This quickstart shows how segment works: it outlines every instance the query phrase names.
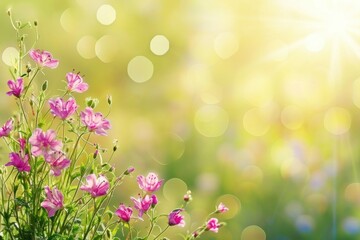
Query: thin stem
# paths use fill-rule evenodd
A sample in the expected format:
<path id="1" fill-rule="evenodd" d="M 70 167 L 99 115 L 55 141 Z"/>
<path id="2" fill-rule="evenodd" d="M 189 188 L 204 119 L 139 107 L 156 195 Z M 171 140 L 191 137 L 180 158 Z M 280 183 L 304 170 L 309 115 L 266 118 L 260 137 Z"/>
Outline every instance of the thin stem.
<path id="1" fill-rule="evenodd" d="M 153 240 L 155 240 L 159 237 L 168 229 L 170 225 L 166 225 L 168 226 L 156 236 Z"/>

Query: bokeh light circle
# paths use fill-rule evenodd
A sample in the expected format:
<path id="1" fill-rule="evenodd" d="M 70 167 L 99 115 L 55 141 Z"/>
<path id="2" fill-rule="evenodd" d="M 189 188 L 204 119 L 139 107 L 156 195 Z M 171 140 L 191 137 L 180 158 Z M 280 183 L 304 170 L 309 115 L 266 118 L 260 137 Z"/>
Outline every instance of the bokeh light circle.
<path id="1" fill-rule="evenodd" d="M 229 58 L 235 54 L 238 50 L 239 48 L 239 44 L 237 38 L 233 33 L 229 32 L 219 34 L 215 39 L 214 42 L 214 49 L 216 53 L 220 58 L 225 59 Z"/>
<path id="2" fill-rule="evenodd" d="M 241 240 L 266 240 L 266 234 L 264 230 L 260 227 L 256 225 L 252 225 L 247 227 L 242 231 L 241 236 Z"/>
<path id="3" fill-rule="evenodd" d="M 95 45 L 95 51 L 96 55 L 102 62 L 107 63 L 114 61 L 117 56 L 118 50 L 118 43 L 115 37 L 110 35 L 105 35 L 98 40 Z"/>
<path id="4" fill-rule="evenodd" d="M 14 66 L 16 64 L 17 60 L 18 56 L 19 58 L 19 53 L 17 49 L 13 47 L 8 47 L 3 51 L 2 56 L 2 60 L 6 65 L 10 66 Z"/>
<path id="5" fill-rule="evenodd" d="M 255 136 L 260 136 L 265 135 L 270 128 L 270 124 L 267 120 L 267 117 L 265 113 L 259 108 L 253 108 L 246 112 L 243 118 L 243 125 L 246 131 L 252 135 Z"/>
<path id="6" fill-rule="evenodd" d="M 128 65 L 127 69 L 129 77 L 134 81 L 138 83 L 146 82 L 147 81 L 152 77 L 154 68 L 152 62 L 147 58 L 143 56 L 135 56 L 128 64 Z"/>
<path id="7" fill-rule="evenodd" d="M 360 220 L 359 222 L 358 218 L 352 217 L 348 217 L 344 219 L 342 223 L 342 227 L 345 232 L 352 235 L 357 234 L 360 232 Z"/>
<path id="8" fill-rule="evenodd" d="M 195 127 L 200 134 L 207 137 L 216 137 L 220 136 L 225 133 L 228 127 L 229 120 L 228 113 L 222 108 L 216 105 L 206 105 L 197 110 L 194 120 Z"/>
<path id="9" fill-rule="evenodd" d="M 176 201 L 183 198 L 184 194 L 186 194 L 186 193 L 188 189 L 186 183 L 182 180 L 178 178 L 172 178 L 165 182 L 163 189 L 163 194 L 166 199 L 170 201 Z"/>
<path id="10" fill-rule="evenodd" d="M 338 107 L 333 107 L 326 112 L 324 119 L 324 126 L 326 130 L 335 135 L 340 135 L 346 133 L 350 129 L 351 125 L 351 118 L 350 113 L 346 109 Z"/>
<path id="11" fill-rule="evenodd" d="M 96 16 L 98 21 L 102 24 L 105 25 L 109 25 L 113 23 L 116 19 L 116 11 L 111 5 L 105 4 L 103 5 L 102 5 L 98 8 Z"/>
<path id="12" fill-rule="evenodd" d="M 157 35 L 153 37 L 150 43 L 150 50 L 156 55 L 163 55 L 168 52 L 169 48 L 169 41 L 165 36 L 161 35 Z"/>
<path id="13" fill-rule="evenodd" d="M 283 125 L 287 128 L 291 130 L 295 130 L 301 127 L 304 121 L 304 117 L 302 111 L 299 107 L 293 106 L 288 106 L 284 108 L 281 113 L 281 121 Z"/>
<path id="14" fill-rule="evenodd" d="M 295 225 L 299 232 L 304 233 L 308 233 L 312 231 L 314 227 L 314 221 L 312 217 L 307 215 L 302 215 L 298 216 L 295 222 Z"/>
<path id="15" fill-rule="evenodd" d="M 77 44 L 77 50 L 81 57 L 85 58 L 86 59 L 91 59 L 95 57 L 96 56 L 95 52 L 95 48 L 96 40 L 94 37 L 90 36 L 82 36 L 84 37 L 80 38 Z"/>

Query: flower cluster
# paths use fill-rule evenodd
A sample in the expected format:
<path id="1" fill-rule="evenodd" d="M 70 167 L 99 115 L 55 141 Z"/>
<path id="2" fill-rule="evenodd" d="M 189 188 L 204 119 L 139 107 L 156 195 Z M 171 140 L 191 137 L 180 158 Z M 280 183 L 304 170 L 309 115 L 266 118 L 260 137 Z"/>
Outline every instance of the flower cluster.
<path id="1" fill-rule="evenodd" d="M 184 197 L 182 206 L 164 214 L 158 214 L 159 199 L 157 194 L 164 182 L 156 173 L 150 172 L 145 176 L 139 175 L 136 179 L 140 191 L 136 197 L 129 197 L 132 206 L 120 203 L 117 209 L 111 205 L 111 198 L 125 177 L 130 175 L 136 169 L 129 167 L 119 175 L 108 162 L 102 162 L 105 157 L 110 161 L 117 149 L 115 146 L 107 158 L 108 150 L 93 141 L 98 136 L 107 136 L 111 123 L 101 112 L 95 111 L 95 99 L 87 99 L 84 107 L 76 101 L 74 94 L 82 94 L 90 88 L 79 73 L 69 72 L 65 74 L 66 85 L 61 96 L 46 97 L 48 82 L 44 82 L 40 90 L 35 87 L 39 72 L 45 73 L 47 69 L 57 69 L 60 60 L 55 59 L 50 52 L 33 48 L 27 53 L 21 33 L 22 26 L 13 25 L 19 37 L 19 57 L 16 66 L 11 67 L 10 71 L 14 79 L 7 82 L 9 90 L 4 93 L 13 98 L 18 107 L 16 114 L 9 118 L 0 129 L 0 137 L 9 149 L 8 156 L 9 160 L 0 170 L 0 230 L 2 239 L 102 239 L 106 233 L 106 239 L 157 239 L 171 226 L 185 227 L 186 222 L 183 214 L 187 205 L 192 199 L 190 190 Z M 202 225 L 189 233 L 186 239 L 196 238 L 207 231 L 217 232 L 223 224 L 216 218 L 210 218 Z M 136 223 L 149 222 L 149 230 L 144 234 L 140 229 L 136 229 Z M 229 209 L 221 202 L 212 214 L 223 213 Z M 29 56 L 31 64 L 25 65 L 27 71 L 23 73 L 22 61 Z M 161 226 L 158 220 L 166 217 L 167 226 Z"/>

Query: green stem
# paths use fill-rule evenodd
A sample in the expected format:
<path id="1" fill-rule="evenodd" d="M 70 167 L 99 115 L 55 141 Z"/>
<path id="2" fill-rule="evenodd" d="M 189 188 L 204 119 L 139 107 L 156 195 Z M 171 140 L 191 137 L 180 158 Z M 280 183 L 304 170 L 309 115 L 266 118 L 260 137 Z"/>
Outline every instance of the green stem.
<path id="1" fill-rule="evenodd" d="M 159 237 L 168 229 L 170 225 L 166 225 L 168 226 L 156 236 L 153 240 L 155 240 Z"/>

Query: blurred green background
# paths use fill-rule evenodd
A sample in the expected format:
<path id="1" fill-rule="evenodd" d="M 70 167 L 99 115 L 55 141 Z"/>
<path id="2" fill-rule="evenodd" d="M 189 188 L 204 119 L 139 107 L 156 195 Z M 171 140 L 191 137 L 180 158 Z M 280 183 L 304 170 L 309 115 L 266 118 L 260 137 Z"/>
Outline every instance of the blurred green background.
<path id="1" fill-rule="evenodd" d="M 113 102 L 110 118 L 112 126 L 109 138 L 98 138 L 111 147 L 113 139 L 118 139 L 119 148 L 112 163 L 121 171 L 129 165 L 136 166 L 136 175 L 156 171 L 166 180 L 160 200 L 166 212 L 180 204 L 186 189 L 192 189 L 194 201 L 190 205 L 191 217 L 186 215 L 187 225 L 183 231 L 192 231 L 220 201 L 229 206 L 230 211 L 219 218 L 229 223 L 217 233 L 207 233 L 204 239 L 278 240 L 319 239 L 360 239 L 360 183 L 358 177 L 359 162 L 360 54 L 360 5 L 359 1 L 313 0 L 223 0 L 93 0 L 53 1 L 1 0 L 0 5 L 0 52 L 2 59 L 0 67 L 0 90 L 7 92 L 6 82 L 10 77 L 7 64 L 11 58 L 12 47 L 16 47 L 16 37 L 5 12 L 11 7 L 14 18 L 23 21 L 38 20 L 40 39 L 35 47 L 51 51 L 60 62 L 59 68 L 41 77 L 59 88 L 63 88 L 66 71 L 80 71 L 90 85 L 89 91 L 79 97 L 91 96 L 101 99 L 99 108 L 107 112 L 106 97 L 112 94 Z M 125 180 L 117 195 L 118 200 L 130 204 L 129 195 L 137 193 L 135 178 Z M 1 93 L 0 117 L 3 123 L 8 117 L 12 100 Z"/>

